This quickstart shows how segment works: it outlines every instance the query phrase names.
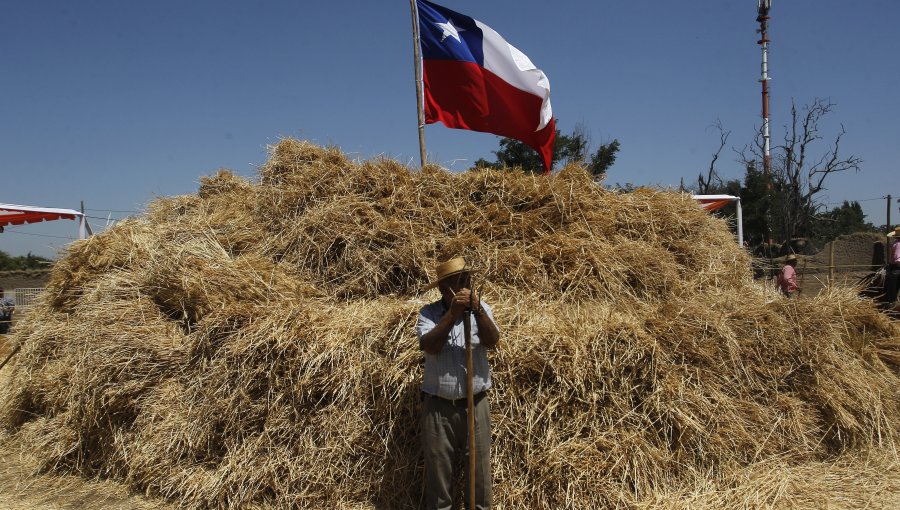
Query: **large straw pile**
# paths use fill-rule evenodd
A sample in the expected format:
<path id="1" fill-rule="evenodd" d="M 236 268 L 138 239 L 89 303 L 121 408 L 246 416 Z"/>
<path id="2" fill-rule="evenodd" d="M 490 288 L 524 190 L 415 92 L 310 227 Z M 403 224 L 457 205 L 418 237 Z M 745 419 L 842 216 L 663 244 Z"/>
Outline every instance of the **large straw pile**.
<path id="1" fill-rule="evenodd" d="M 7 440 L 34 454 L 45 468 L 109 477 L 191 507 L 414 508 L 420 501 L 422 475 L 417 420 L 421 355 L 413 331 L 418 308 L 437 294 L 418 295 L 416 289 L 430 280 L 435 259 L 460 253 L 482 264 L 484 293 L 494 309 L 502 332 L 501 347 L 491 356 L 496 387 L 493 396 L 495 491 L 497 508 L 583 509 L 635 504 L 709 483 L 763 461 L 789 465 L 826 461 L 850 450 L 894 446 L 898 435 L 899 329 L 851 293 L 834 291 L 811 300 L 787 301 L 767 293 L 750 279 L 749 260 L 725 227 L 682 194 L 646 191 L 624 194 L 604 191 L 575 166 L 550 179 L 502 171 L 479 171 L 455 175 L 432 167 L 416 173 L 390 160 L 352 164 L 338 151 L 287 139 L 275 147 L 256 184 L 223 171 L 202 181 L 198 194 L 157 200 L 145 216 L 73 245 L 56 266 L 42 305 L 17 329 L 14 339 L 24 343 L 0 409 Z"/>

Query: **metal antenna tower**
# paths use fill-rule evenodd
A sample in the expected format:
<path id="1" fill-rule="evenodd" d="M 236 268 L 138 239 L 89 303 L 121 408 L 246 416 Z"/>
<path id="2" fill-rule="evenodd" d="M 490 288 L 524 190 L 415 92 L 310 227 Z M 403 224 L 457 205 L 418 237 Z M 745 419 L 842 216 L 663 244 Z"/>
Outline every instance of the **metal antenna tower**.
<path id="1" fill-rule="evenodd" d="M 768 72 L 768 44 L 767 23 L 770 18 L 768 14 L 771 7 L 771 0 L 757 0 L 758 15 L 757 20 L 760 24 L 758 31 L 761 35 L 757 43 L 761 46 L 762 52 L 761 70 L 762 98 L 762 113 L 763 121 L 762 125 L 763 147 L 763 169 L 767 195 L 769 195 L 772 189 L 771 166 L 769 121 L 769 106 L 768 83 L 770 79 Z M 769 207 L 767 203 L 766 220 L 766 243 L 770 245 L 772 241 L 771 236 L 771 229 L 769 225 Z"/>

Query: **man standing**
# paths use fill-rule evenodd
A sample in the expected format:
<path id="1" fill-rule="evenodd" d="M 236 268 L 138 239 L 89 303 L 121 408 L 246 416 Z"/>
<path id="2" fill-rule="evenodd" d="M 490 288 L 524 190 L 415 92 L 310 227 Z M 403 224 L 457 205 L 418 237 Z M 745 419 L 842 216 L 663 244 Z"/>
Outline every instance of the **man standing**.
<path id="1" fill-rule="evenodd" d="M 0 334 L 7 334 L 10 328 L 15 308 L 15 304 L 13 300 L 9 298 L 5 298 L 4 289 L 0 286 Z"/>
<path id="2" fill-rule="evenodd" d="M 887 235 L 891 243 L 889 250 L 888 265 L 885 280 L 885 290 L 888 308 L 892 307 L 898 296 L 898 287 L 900 287 L 900 227 L 895 227 L 895 229 Z"/>
<path id="3" fill-rule="evenodd" d="M 800 290 L 797 284 L 796 270 L 797 258 L 795 254 L 791 254 L 786 257 L 784 266 L 779 274 L 777 281 L 778 287 L 785 296 L 789 298 L 795 297 Z"/>
<path id="4" fill-rule="evenodd" d="M 442 299 L 422 307 L 418 318 L 417 331 L 420 347 L 426 353 L 422 388 L 423 402 L 421 421 L 422 443 L 425 461 L 425 509 L 430 510 L 450 510 L 452 503 L 451 489 L 454 464 L 460 454 L 468 455 L 468 425 L 466 355 L 464 326 L 463 322 L 467 310 L 471 310 L 471 342 L 473 353 L 473 392 L 475 404 L 475 437 L 476 463 L 475 490 L 476 508 L 482 510 L 490 508 L 492 499 L 490 456 L 491 434 L 487 391 L 492 385 L 486 350 L 497 346 L 499 339 L 499 331 L 494 321 L 491 308 L 471 289 L 471 269 L 463 258 L 458 256 L 436 266 L 437 279 L 425 290 L 438 286 Z"/>

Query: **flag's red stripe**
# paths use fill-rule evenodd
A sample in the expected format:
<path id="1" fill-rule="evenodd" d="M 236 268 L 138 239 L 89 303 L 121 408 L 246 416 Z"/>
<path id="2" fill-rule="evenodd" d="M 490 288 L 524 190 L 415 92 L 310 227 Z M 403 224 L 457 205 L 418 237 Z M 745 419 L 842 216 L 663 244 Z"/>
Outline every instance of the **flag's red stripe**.
<path id="1" fill-rule="evenodd" d="M 473 63 L 456 61 L 424 60 L 423 65 L 425 115 L 427 123 L 441 122 L 448 127 L 491 133 L 519 140 L 534 148 L 541 154 L 548 169 L 550 165 L 556 124 L 552 121 L 540 131 L 535 131 L 540 118 L 542 99 L 512 86 L 491 72 Z"/>

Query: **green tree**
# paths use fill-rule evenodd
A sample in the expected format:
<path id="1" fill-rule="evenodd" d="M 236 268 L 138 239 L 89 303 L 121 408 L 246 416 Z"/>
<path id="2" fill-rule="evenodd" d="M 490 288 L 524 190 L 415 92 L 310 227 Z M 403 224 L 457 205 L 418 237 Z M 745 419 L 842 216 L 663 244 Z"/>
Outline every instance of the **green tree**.
<path id="1" fill-rule="evenodd" d="M 591 157 L 590 162 L 588 166 L 593 175 L 598 179 L 605 178 L 607 171 L 615 162 L 617 154 L 620 148 L 620 143 L 616 138 L 608 144 L 602 144 Z"/>
<path id="2" fill-rule="evenodd" d="M 16 270 L 39 269 L 45 269 L 51 266 L 53 262 L 48 259 L 34 255 L 29 252 L 26 256 L 10 256 L 7 252 L 0 251 L 0 270 Z"/>
<path id="3" fill-rule="evenodd" d="M 745 165 L 745 174 L 739 193 L 741 199 L 745 237 L 749 245 L 757 245 L 765 242 L 769 228 L 769 221 L 767 215 L 772 197 L 766 190 L 767 186 L 766 178 L 762 169 L 758 168 L 755 162 L 750 162 Z"/>
<path id="4" fill-rule="evenodd" d="M 842 235 L 865 231 L 877 232 L 877 228 L 865 220 L 865 216 L 858 201 L 849 202 L 845 201 L 840 206 L 824 213 L 815 218 L 813 225 L 814 236 L 821 244 Z"/>
<path id="5" fill-rule="evenodd" d="M 554 168 L 564 166 L 570 163 L 583 163 L 597 179 L 603 179 L 609 167 L 614 164 L 620 145 L 617 139 L 607 144 L 603 144 L 592 154 L 588 157 L 590 142 L 590 138 L 582 126 L 577 126 L 571 135 L 562 134 L 558 129 L 556 133 L 556 140 L 552 156 L 552 164 Z M 500 149 L 493 152 L 497 161 L 489 161 L 483 158 L 478 159 L 475 163 L 475 168 L 522 168 L 525 172 L 534 173 L 540 173 L 544 171 L 543 162 L 539 153 L 521 141 L 509 138 L 501 138 L 499 143 Z"/>

